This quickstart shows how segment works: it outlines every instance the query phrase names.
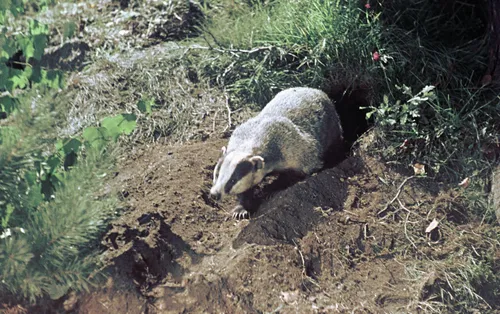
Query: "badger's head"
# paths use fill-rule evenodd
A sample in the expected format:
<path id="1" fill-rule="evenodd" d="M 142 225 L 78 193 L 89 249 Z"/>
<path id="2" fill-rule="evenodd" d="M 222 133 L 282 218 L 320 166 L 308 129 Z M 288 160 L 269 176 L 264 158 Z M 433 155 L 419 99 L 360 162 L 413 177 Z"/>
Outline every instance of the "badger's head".
<path id="1" fill-rule="evenodd" d="M 210 191 L 211 196 L 216 199 L 220 199 L 227 194 L 231 195 L 243 193 L 244 192 L 261 182 L 265 175 L 264 170 L 264 159 L 260 156 L 250 156 L 247 154 L 235 151 L 226 153 L 225 146 L 222 149 L 222 156 L 220 157 L 214 170 L 213 185 Z"/>

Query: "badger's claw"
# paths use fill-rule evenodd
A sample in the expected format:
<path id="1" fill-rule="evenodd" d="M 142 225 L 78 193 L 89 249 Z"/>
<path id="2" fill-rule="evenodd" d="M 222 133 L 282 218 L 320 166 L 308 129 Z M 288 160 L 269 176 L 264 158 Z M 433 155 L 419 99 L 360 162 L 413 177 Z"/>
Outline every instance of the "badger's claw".
<path id="1" fill-rule="evenodd" d="M 249 216 L 250 216 L 248 211 L 244 209 L 244 207 L 240 205 L 237 205 L 232 211 L 232 216 L 234 219 L 238 219 L 238 220 L 247 218 L 248 220 Z"/>

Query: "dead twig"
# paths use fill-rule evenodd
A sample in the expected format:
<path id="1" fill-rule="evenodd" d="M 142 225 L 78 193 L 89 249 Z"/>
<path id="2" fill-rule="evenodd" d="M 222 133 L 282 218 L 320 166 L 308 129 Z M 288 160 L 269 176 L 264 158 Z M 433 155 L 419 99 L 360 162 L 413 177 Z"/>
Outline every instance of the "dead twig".
<path id="1" fill-rule="evenodd" d="M 407 225 L 409 217 L 411 213 L 411 211 L 406 208 L 398 198 L 398 202 L 402 209 L 403 208 L 407 213 L 404 223 L 404 231 L 406 239 L 411 243 L 414 248 L 418 250 L 417 246 L 409 236 L 407 230 Z"/>
<path id="2" fill-rule="evenodd" d="M 391 201 L 388 202 L 384 208 L 377 213 L 377 215 L 379 215 L 385 212 L 394 201 L 396 201 L 401 193 L 405 184 L 411 179 L 415 178 L 415 176 L 409 176 L 411 177 L 407 177 L 400 185 L 396 194 Z"/>
<path id="3" fill-rule="evenodd" d="M 294 245 L 295 243 L 295 248 L 298 252 L 301 258 L 302 264 L 302 269 L 303 275 L 307 276 L 306 272 L 305 259 L 301 251 L 295 241 L 293 240 Z"/>
<path id="4" fill-rule="evenodd" d="M 216 110 L 215 114 L 214 115 L 212 127 L 212 133 L 215 133 L 216 120 L 219 110 Z"/>
<path id="5" fill-rule="evenodd" d="M 228 53 L 234 56 L 239 57 L 238 53 L 252 54 L 255 53 L 263 51 L 270 51 L 276 47 L 271 46 L 267 46 L 257 47 L 247 50 L 248 49 L 227 48 L 223 48 L 220 46 L 217 48 L 210 45 L 208 47 L 195 44 L 192 45 L 187 47 L 182 56 L 186 55 L 189 50 L 194 49 L 207 50 L 211 50 L 216 51 L 222 53 Z"/>
<path id="6" fill-rule="evenodd" d="M 226 101 L 226 108 L 228 112 L 228 124 L 224 130 L 223 129 L 223 133 L 225 132 L 232 127 L 232 121 L 231 116 L 232 112 L 229 105 L 229 98 L 226 93 L 225 95 Z"/>

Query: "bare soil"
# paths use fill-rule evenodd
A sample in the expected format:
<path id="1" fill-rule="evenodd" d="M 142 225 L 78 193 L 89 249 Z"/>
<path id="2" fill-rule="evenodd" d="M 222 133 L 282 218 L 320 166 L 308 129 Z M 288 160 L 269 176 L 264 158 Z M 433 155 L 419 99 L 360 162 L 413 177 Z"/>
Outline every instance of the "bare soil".
<path id="1" fill-rule="evenodd" d="M 123 161 L 119 172 L 113 181 L 119 188 L 128 208 L 114 224 L 103 241 L 107 248 L 105 255 L 112 274 L 106 286 L 92 294 L 80 297 L 74 311 L 80 313 L 321 313 L 356 311 L 369 313 L 384 312 L 414 312 L 429 294 L 438 274 L 410 278 L 408 270 L 415 255 L 411 242 L 421 250 L 427 250 L 436 245 L 440 246 L 440 254 L 445 254 L 448 239 L 442 234 L 433 234 L 426 240 L 424 230 L 432 219 L 412 221 L 412 226 L 407 228 L 402 222 L 407 213 L 399 216 L 392 206 L 385 206 L 398 192 L 398 185 L 387 182 L 401 182 L 412 173 L 397 173 L 375 159 L 364 154 L 361 149 L 335 166 L 285 188 L 279 178 L 270 178 L 254 195 L 262 203 L 250 220 L 234 221 L 229 213 L 236 200 L 230 199 L 217 203 L 208 197 L 213 169 L 221 147 L 227 140 L 211 139 L 206 141 L 178 146 L 150 145 L 137 149 Z M 454 196 L 452 191 L 423 178 L 414 178 L 404 186 L 398 199 L 409 208 L 418 201 L 423 212 L 447 202 Z M 412 237 L 408 232 L 418 233 Z"/>

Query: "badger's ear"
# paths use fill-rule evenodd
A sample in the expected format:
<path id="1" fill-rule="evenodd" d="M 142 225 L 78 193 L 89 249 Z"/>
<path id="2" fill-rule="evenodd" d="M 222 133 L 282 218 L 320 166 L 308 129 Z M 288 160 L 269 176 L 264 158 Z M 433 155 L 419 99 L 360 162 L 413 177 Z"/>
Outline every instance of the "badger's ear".
<path id="1" fill-rule="evenodd" d="M 225 155 L 226 151 L 226 147 L 224 145 L 221 149 L 221 154 L 222 156 Z"/>
<path id="2" fill-rule="evenodd" d="M 254 171 L 257 170 L 263 169 L 265 164 L 264 158 L 260 156 L 254 156 L 249 159 L 249 160 L 254 166 Z"/>

